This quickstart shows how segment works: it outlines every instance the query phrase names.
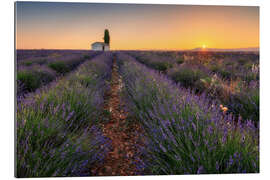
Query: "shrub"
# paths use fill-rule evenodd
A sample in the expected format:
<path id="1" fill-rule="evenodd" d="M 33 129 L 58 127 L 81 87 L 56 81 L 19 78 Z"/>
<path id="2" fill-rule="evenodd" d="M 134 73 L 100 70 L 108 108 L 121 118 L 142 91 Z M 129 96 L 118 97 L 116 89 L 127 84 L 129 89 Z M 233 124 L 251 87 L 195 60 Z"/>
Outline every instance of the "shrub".
<path id="1" fill-rule="evenodd" d="M 246 72 L 242 78 L 243 78 L 243 82 L 244 81 L 248 84 L 253 81 L 258 81 L 259 79 L 259 74 L 258 73 Z"/>
<path id="2" fill-rule="evenodd" d="M 176 64 L 180 64 L 184 63 L 184 59 L 182 58 L 178 58 L 176 62 L 178 63 Z"/>
<path id="3" fill-rule="evenodd" d="M 237 62 L 242 66 L 249 61 L 245 59 L 238 59 L 238 61 Z"/>
<path id="4" fill-rule="evenodd" d="M 27 61 L 23 63 L 27 66 L 30 66 L 34 63 L 30 61 Z"/>
<path id="5" fill-rule="evenodd" d="M 246 63 L 244 66 L 245 69 L 248 70 L 252 69 L 253 64 L 251 63 Z"/>
<path id="6" fill-rule="evenodd" d="M 84 55 L 83 58 L 86 59 L 90 59 L 90 56 L 88 55 Z"/>
<path id="7" fill-rule="evenodd" d="M 225 62 L 226 67 L 227 66 L 231 66 L 234 67 L 236 65 L 235 62 L 229 61 L 227 62 Z"/>
<path id="8" fill-rule="evenodd" d="M 168 66 L 169 66 L 167 62 L 155 61 L 157 62 L 153 62 L 150 64 L 150 68 L 151 67 L 159 71 L 165 72 L 167 70 Z"/>
<path id="9" fill-rule="evenodd" d="M 228 102 L 227 102 L 229 109 L 235 113 L 233 114 L 237 114 L 240 115 L 243 119 L 244 120 L 251 120 L 257 124 L 259 121 L 259 87 L 253 85 L 249 85 L 251 86 L 246 88 L 248 89 L 244 89 L 239 92 L 235 94 L 232 94 Z"/>
<path id="10" fill-rule="evenodd" d="M 244 69 L 243 72 L 240 73 L 241 78 L 245 81 L 248 83 L 246 84 L 248 84 L 253 81 L 259 81 L 259 65 L 253 64 L 249 64 L 249 65 L 248 69 Z"/>
<path id="11" fill-rule="evenodd" d="M 214 65 L 210 67 L 210 70 L 214 73 L 215 73 L 219 74 L 222 78 L 227 79 L 235 79 L 236 77 L 236 76 L 232 68 L 225 69 L 227 68 L 216 65 Z"/>
<path id="12" fill-rule="evenodd" d="M 224 69 L 220 69 L 218 73 L 224 78 L 226 79 L 230 79 L 234 77 L 232 72 L 228 71 Z"/>
<path id="13" fill-rule="evenodd" d="M 207 76 L 207 74 L 202 71 L 198 69 L 193 69 L 186 67 L 178 67 L 180 68 L 175 68 L 168 73 L 169 77 L 173 79 L 175 82 L 180 83 L 181 83 L 181 85 L 187 88 L 192 87 L 196 84 L 197 81 L 203 78 L 206 78 Z"/>
<path id="14" fill-rule="evenodd" d="M 169 61 L 168 60 L 167 62 L 166 57 L 161 58 L 154 56 L 153 56 L 150 54 L 146 54 L 145 56 L 141 56 L 137 54 L 132 54 L 139 62 L 144 64 L 148 66 L 149 67 L 162 72 L 166 72 L 166 70 L 173 67 L 173 61 L 170 61 L 171 60 L 173 59 L 169 59 Z"/>
<path id="15" fill-rule="evenodd" d="M 220 67 L 219 66 L 214 64 L 215 65 L 212 65 L 208 68 L 214 73 L 220 72 L 219 71 Z"/>
<path id="16" fill-rule="evenodd" d="M 19 70 L 18 74 L 17 75 L 17 80 L 20 81 L 23 85 L 24 86 L 24 90 L 29 91 L 33 91 L 40 87 L 42 86 L 40 85 L 46 84 L 52 81 L 55 77 L 55 72 L 52 71 L 43 66 L 34 66 L 36 67 L 31 67 L 31 69 L 25 69 Z"/>
<path id="17" fill-rule="evenodd" d="M 202 78 L 194 82 L 194 84 L 192 88 L 193 88 L 197 91 L 196 92 L 202 93 L 203 92 L 209 92 L 210 89 L 212 84 L 212 78 L 207 76 L 207 77 Z"/>
<path id="18" fill-rule="evenodd" d="M 47 63 L 47 59 L 38 59 L 34 61 L 36 62 L 36 63 L 40 65 L 46 64 Z"/>
<path id="19" fill-rule="evenodd" d="M 25 88 L 25 90 L 30 91 L 32 91 L 40 87 L 42 82 L 40 77 L 36 72 L 32 71 L 20 71 L 22 72 L 18 72 L 17 77 L 18 80 L 24 84 Z"/>
<path id="20" fill-rule="evenodd" d="M 49 67 L 59 73 L 64 74 L 68 72 L 69 70 L 70 72 L 70 68 L 64 63 L 66 62 L 56 61 L 54 62 L 52 62 L 48 64 L 48 68 Z"/>

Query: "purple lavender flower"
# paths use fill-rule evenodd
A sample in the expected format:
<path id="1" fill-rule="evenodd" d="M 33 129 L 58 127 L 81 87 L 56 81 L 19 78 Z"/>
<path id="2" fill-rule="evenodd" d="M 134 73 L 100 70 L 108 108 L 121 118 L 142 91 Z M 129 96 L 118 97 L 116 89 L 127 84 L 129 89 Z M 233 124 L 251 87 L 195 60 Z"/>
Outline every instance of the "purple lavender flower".
<path id="1" fill-rule="evenodd" d="M 198 171 L 197 169 L 197 174 L 201 174 L 203 171 L 203 166 L 199 166 Z"/>

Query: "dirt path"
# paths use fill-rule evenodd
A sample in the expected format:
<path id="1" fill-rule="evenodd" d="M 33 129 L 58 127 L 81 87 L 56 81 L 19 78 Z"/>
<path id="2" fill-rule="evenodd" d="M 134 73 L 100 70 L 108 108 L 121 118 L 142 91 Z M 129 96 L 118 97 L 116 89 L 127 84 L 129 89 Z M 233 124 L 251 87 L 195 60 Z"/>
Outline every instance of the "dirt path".
<path id="1" fill-rule="evenodd" d="M 106 102 L 104 108 L 110 112 L 110 121 L 107 123 L 102 125 L 103 129 L 103 134 L 107 137 L 111 139 L 112 143 L 112 151 L 108 153 L 103 164 L 95 169 L 91 170 L 93 174 L 103 176 L 117 176 L 133 175 L 140 174 L 136 168 L 135 162 L 138 161 L 135 159 L 139 158 L 137 154 L 138 149 L 137 146 L 142 142 L 137 133 L 142 131 L 139 125 L 133 122 L 127 121 L 128 113 L 123 110 L 124 105 L 120 98 L 120 92 L 123 86 L 121 77 L 120 77 L 118 72 L 118 68 L 116 64 L 116 59 L 114 59 L 113 66 L 111 84 L 111 90 L 107 94 L 105 98 Z"/>

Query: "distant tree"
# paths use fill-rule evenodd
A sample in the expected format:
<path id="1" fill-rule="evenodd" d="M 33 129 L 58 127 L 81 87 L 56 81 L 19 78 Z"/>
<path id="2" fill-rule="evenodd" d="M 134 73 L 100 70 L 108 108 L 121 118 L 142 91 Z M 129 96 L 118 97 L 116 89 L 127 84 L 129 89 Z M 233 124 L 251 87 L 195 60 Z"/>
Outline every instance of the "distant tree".
<path id="1" fill-rule="evenodd" d="M 109 44 L 110 44 L 110 37 L 108 29 L 105 29 L 104 33 L 104 37 L 103 40 L 104 38 L 104 43 Z"/>

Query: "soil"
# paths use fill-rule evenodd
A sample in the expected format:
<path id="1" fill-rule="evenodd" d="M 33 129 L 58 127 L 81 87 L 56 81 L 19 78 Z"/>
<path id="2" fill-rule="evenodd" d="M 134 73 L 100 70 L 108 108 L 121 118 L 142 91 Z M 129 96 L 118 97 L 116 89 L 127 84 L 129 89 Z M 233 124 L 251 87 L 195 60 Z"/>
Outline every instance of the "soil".
<path id="1" fill-rule="evenodd" d="M 112 76 L 111 83 L 111 87 L 110 91 L 106 93 L 105 98 L 105 102 L 104 109 L 110 112 L 110 118 L 109 122 L 102 124 L 103 135 L 111 139 L 112 144 L 112 148 L 105 158 L 104 163 L 96 167 L 91 170 L 92 174 L 99 176 L 118 176 L 137 175 L 141 174 L 136 167 L 136 162 L 138 162 L 138 158 L 140 158 L 138 154 L 138 146 L 143 145 L 142 140 L 139 136 L 140 133 L 142 133 L 142 129 L 139 124 L 135 121 L 131 121 L 128 116 L 128 112 L 124 111 L 125 104 L 122 100 L 121 102 L 120 93 L 123 87 L 122 79 L 118 71 L 118 67 L 116 63 L 116 59 L 114 59 L 113 62 Z"/>

